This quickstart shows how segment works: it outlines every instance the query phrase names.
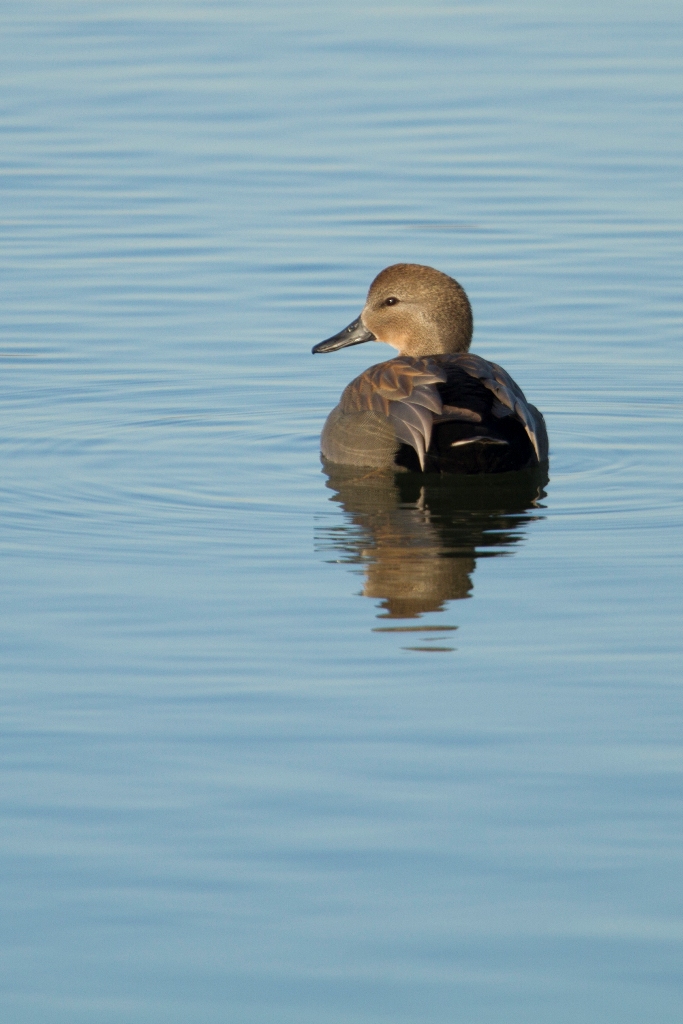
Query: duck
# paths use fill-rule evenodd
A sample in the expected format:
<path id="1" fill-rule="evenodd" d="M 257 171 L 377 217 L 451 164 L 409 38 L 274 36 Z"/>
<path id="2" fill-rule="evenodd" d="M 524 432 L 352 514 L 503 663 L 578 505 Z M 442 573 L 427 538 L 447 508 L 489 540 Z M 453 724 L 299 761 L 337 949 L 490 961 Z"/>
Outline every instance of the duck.
<path id="1" fill-rule="evenodd" d="M 385 268 L 373 280 L 360 316 L 338 333 L 313 346 L 312 354 L 327 353 L 362 343 L 383 342 L 398 350 L 397 356 L 369 367 L 346 386 L 336 407 L 329 413 L 321 434 L 320 447 L 324 463 L 406 472 L 464 474 L 500 473 L 523 470 L 548 462 L 548 437 L 543 415 L 526 399 L 520 387 L 501 366 L 469 351 L 473 334 L 473 314 L 466 292 L 454 278 L 432 267 L 401 262 Z"/>

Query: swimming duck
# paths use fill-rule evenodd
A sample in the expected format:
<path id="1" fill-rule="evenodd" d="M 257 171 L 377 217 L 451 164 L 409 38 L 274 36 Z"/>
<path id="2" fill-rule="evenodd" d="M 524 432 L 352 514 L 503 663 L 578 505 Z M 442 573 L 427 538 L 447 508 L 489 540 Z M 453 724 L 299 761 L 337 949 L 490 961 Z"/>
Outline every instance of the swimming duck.
<path id="1" fill-rule="evenodd" d="M 346 387 L 337 406 L 330 412 L 321 435 L 321 454 L 330 463 L 402 470 L 467 474 L 509 472 L 544 463 L 548 457 L 548 439 L 543 415 L 527 401 L 521 389 L 502 367 L 469 352 L 473 329 L 472 311 L 466 293 L 456 280 L 433 268 L 414 264 L 395 264 L 381 271 L 371 284 L 362 314 L 342 331 L 312 347 L 313 353 L 323 353 L 370 341 L 384 342 L 398 349 L 399 356 L 369 367 Z"/>

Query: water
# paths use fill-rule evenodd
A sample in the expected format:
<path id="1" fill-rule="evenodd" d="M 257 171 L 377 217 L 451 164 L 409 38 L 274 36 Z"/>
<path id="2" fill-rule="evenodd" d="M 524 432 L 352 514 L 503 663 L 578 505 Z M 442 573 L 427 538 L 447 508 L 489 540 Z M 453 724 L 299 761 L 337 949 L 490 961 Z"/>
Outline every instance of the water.
<path id="1" fill-rule="evenodd" d="M 362 1024 L 678 1022 L 683 956 L 681 774 L 682 313 L 681 21 L 675 4 L 533 4 L 329 5 L 77 0 L 17 5 L 2 12 L 2 232 L 0 488 L 3 718 L 2 986 L 5 1021 Z M 381 354 L 364 346 L 312 359 L 309 348 L 356 317 L 373 274 L 398 259 L 431 264 L 459 277 L 475 310 L 475 352 L 504 364 L 546 416 L 551 440 L 550 476 L 509 487 L 359 483 L 323 474 L 318 458 L 317 433 L 345 383 Z"/>

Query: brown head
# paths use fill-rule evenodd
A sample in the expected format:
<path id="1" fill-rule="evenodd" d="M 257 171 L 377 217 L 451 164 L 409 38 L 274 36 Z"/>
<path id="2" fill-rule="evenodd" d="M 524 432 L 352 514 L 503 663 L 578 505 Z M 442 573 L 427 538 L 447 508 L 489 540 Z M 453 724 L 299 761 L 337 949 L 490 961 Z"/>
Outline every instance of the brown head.
<path id="1" fill-rule="evenodd" d="M 466 293 L 454 279 L 430 267 L 413 264 L 396 264 L 383 270 L 372 283 L 360 318 L 337 335 L 314 347 L 313 352 L 324 352 L 370 340 L 385 342 L 398 349 L 400 354 L 417 357 L 435 354 L 467 352 L 472 339 L 473 323 L 471 308 Z"/>

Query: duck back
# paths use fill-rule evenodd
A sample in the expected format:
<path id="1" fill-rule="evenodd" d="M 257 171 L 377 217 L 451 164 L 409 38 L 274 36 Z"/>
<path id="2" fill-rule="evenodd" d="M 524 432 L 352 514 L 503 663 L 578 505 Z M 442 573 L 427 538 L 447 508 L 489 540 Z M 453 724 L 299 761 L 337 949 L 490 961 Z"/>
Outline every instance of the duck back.
<path id="1" fill-rule="evenodd" d="M 542 414 L 526 400 L 520 388 L 501 367 L 469 352 L 416 358 L 403 356 L 372 366 L 347 386 L 337 407 L 329 415 L 321 437 L 322 455 L 332 463 L 425 472 L 443 472 L 457 474 L 502 473 L 526 468 L 546 461 L 548 452 L 547 434 Z"/>

